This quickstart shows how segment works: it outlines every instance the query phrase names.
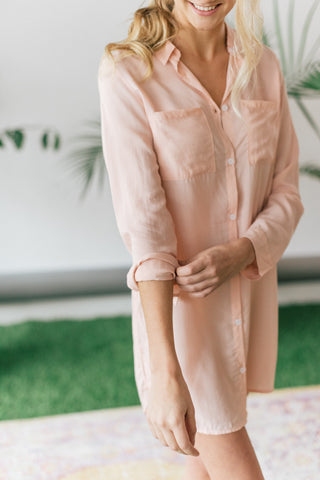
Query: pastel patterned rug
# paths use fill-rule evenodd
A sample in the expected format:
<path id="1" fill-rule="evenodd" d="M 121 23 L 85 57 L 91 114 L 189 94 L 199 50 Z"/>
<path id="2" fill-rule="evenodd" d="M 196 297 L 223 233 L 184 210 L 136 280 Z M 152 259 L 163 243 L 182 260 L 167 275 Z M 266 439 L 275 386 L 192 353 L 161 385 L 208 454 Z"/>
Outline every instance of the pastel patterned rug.
<path id="1" fill-rule="evenodd" d="M 140 406 L 101 410 L 21 420 L 0 421 L 0 480 L 161 480 L 180 480 L 185 457 L 165 447 L 153 437 Z M 311 386 L 288 389 L 279 389 L 267 394 L 250 393 L 248 399 L 248 418 L 247 429 L 254 446 L 266 480 L 320 480 L 320 386 Z"/>

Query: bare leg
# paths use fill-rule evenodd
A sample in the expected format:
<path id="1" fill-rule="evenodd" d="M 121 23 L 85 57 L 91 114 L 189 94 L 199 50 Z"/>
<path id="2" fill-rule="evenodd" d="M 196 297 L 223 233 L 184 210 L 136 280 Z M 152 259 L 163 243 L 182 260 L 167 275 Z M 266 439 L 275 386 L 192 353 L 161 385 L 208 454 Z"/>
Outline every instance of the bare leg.
<path id="1" fill-rule="evenodd" d="M 246 428 L 242 427 L 240 430 L 230 433 L 218 435 L 209 435 L 196 432 L 195 446 L 200 453 L 200 457 L 190 457 L 186 459 L 186 464 L 184 476 L 180 480 L 264 480 L 262 472 L 252 444 L 248 435 Z"/>
<path id="2" fill-rule="evenodd" d="M 209 474 L 208 474 L 207 470 L 204 465 L 201 458 L 201 453 L 198 457 L 190 456 L 191 455 L 186 456 L 185 466 L 183 474 L 180 480 L 210 480 Z"/>

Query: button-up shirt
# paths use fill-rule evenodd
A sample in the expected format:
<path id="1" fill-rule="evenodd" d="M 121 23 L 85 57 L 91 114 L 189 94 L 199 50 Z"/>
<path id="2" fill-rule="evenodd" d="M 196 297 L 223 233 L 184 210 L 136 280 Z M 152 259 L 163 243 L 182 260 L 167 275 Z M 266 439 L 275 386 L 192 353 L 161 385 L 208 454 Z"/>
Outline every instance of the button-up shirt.
<path id="1" fill-rule="evenodd" d="M 257 69 L 257 82 L 251 81 L 241 94 L 240 107 L 243 117 L 237 116 L 230 102 L 231 87 L 243 60 L 234 50 L 234 29 L 225 23 L 227 30 L 227 48 L 229 55 L 226 85 L 220 109 L 199 80 L 181 60 L 181 51 L 169 40 L 153 54 L 154 69 L 151 77 L 142 83 L 146 65 L 135 55 L 120 60 L 114 71 L 110 60 L 103 58 L 100 63 L 98 81 L 100 95 L 102 143 L 117 224 L 125 245 L 132 256 L 132 264 L 127 275 L 127 284 L 132 293 L 132 318 L 136 383 L 142 405 L 145 409 L 150 379 L 147 334 L 137 281 L 175 279 L 179 260 L 187 260 L 204 249 L 242 237 L 252 240 L 256 257 L 254 262 L 203 298 L 193 297 L 173 282 L 173 323 L 176 353 L 194 404 L 198 432 L 207 433 L 225 433 L 241 428 L 247 420 L 246 399 L 249 391 L 269 392 L 273 390 L 277 356 L 278 313 L 277 284 L 277 263 L 284 252 L 304 211 L 299 192 L 299 147 L 290 112 L 284 79 L 277 55 L 265 45 Z"/>

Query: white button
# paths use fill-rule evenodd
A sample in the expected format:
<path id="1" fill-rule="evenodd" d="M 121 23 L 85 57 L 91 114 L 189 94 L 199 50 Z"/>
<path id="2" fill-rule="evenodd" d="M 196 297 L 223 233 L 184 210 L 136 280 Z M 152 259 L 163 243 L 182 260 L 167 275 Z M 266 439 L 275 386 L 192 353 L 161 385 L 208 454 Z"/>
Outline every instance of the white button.
<path id="1" fill-rule="evenodd" d="M 228 160 L 228 164 L 232 165 L 234 163 L 234 159 L 233 158 L 229 158 Z"/>
<path id="2" fill-rule="evenodd" d="M 228 110 L 228 106 L 225 104 L 223 104 L 221 108 L 222 108 L 223 111 L 227 111 Z"/>
<path id="3" fill-rule="evenodd" d="M 243 373 L 247 370 L 246 369 L 245 367 L 241 367 L 240 370 L 241 373 Z"/>
<path id="4" fill-rule="evenodd" d="M 241 324 L 241 320 L 242 319 L 239 318 L 235 319 L 235 323 L 236 325 L 240 325 Z"/>
<path id="5" fill-rule="evenodd" d="M 235 214 L 230 214 L 230 218 L 231 220 L 235 220 L 236 216 Z"/>

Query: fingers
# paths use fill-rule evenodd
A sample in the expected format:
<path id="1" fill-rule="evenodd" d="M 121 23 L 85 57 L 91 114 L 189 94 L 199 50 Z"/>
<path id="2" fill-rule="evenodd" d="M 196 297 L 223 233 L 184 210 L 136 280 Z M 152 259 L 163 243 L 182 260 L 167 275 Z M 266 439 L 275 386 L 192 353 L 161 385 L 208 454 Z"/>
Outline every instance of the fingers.
<path id="1" fill-rule="evenodd" d="M 204 270 L 199 274 L 182 277 L 179 276 L 175 277 L 176 283 L 184 290 L 188 292 L 196 291 L 200 291 L 211 286 L 215 286 L 219 281 L 220 277 L 214 273 L 208 268 Z"/>
<path id="2" fill-rule="evenodd" d="M 197 291 L 191 291 L 190 290 L 189 295 L 196 297 L 201 297 L 201 298 L 205 297 L 211 293 L 211 292 L 217 288 L 217 286 L 210 286 L 210 287 L 203 289 L 205 290 Z"/>
<path id="3" fill-rule="evenodd" d="M 216 287 L 217 283 L 219 283 L 221 279 L 221 275 L 218 275 L 216 269 L 211 266 L 207 266 L 200 271 L 201 272 L 180 275 L 180 273 L 178 273 L 178 269 L 175 270 L 177 274 L 175 278 L 176 283 L 180 286 L 180 288 L 187 292 L 200 292 L 209 287 L 214 288 Z"/>
<path id="4" fill-rule="evenodd" d="M 175 429 L 174 430 L 175 437 L 178 444 L 182 450 L 184 452 L 188 455 L 195 455 L 195 456 L 199 455 L 199 454 L 198 450 L 194 447 L 191 441 L 188 431 L 186 427 L 186 422 L 184 421 L 180 423 L 179 423 Z"/>
<path id="5" fill-rule="evenodd" d="M 195 437 L 197 429 L 196 424 L 194 408 L 193 407 L 189 409 L 188 410 L 185 418 L 186 428 L 187 430 L 189 435 L 190 441 L 194 446 L 195 442 Z"/>
<path id="6" fill-rule="evenodd" d="M 153 435 L 156 439 L 160 440 L 163 446 L 169 447 L 173 450 L 178 452 L 179 453 L 184 453 L 179 447 L 174 436 L 172 431 L 163 429 L 162 431 L 160 427 L 159 427 L 148 420 L 149 426 Z"/>
<path id="7" fill-rule="evenodd" d="M 154 425 L 154 429 L 156 433 L 156 438 L 159 439 L 163 446 L 169 446 L 165 437 L 164 433 L 158 426 Z"/>
<path id="8" fill-rule="evenodd" d="M 185 265 L 180 266 L 176 268 L 176 273 L 180 276 L 186 276 L 200 272 L 207 267 L 204 257 L 200 257 L 196 259 Z"/>
<path id="9" fill-rule="evenodd" d="M 164 439 L 165 437 L 166 445 L 168 446 L 173 450 L 179 452 L 177 453 L 185 454 L 185 452 L 183 452 L 179 446 L 173 433 L 171 430 L 164 430 L 163 433 Z"/>
<path id="10" fill-rule="evenodd" d="M 157 439 L 159 438 L 155 428 L 154 429 L 153 423 L 149 420 L 148 416 L 146 417 L 149 425 L 149 427 L 151 431 L 153 436 Z"/>
<path id="11" fill-rule="evenodd" d="M 193 446 L 195 440 L 196 426 L 194 416 L 195 415 L 191 413 L 181 420 L 181 422 L 170 428 L 169 425 L 160 426 L 152 422 L 148 419 L 149 426 L 153 436 L 161 442 L 163 446 L 169 447 L 173 450 L 181 454 L 198 456 L 199 454 L 198 450 Z M 185 423 L 188 422 L 188 427 Z"/>

